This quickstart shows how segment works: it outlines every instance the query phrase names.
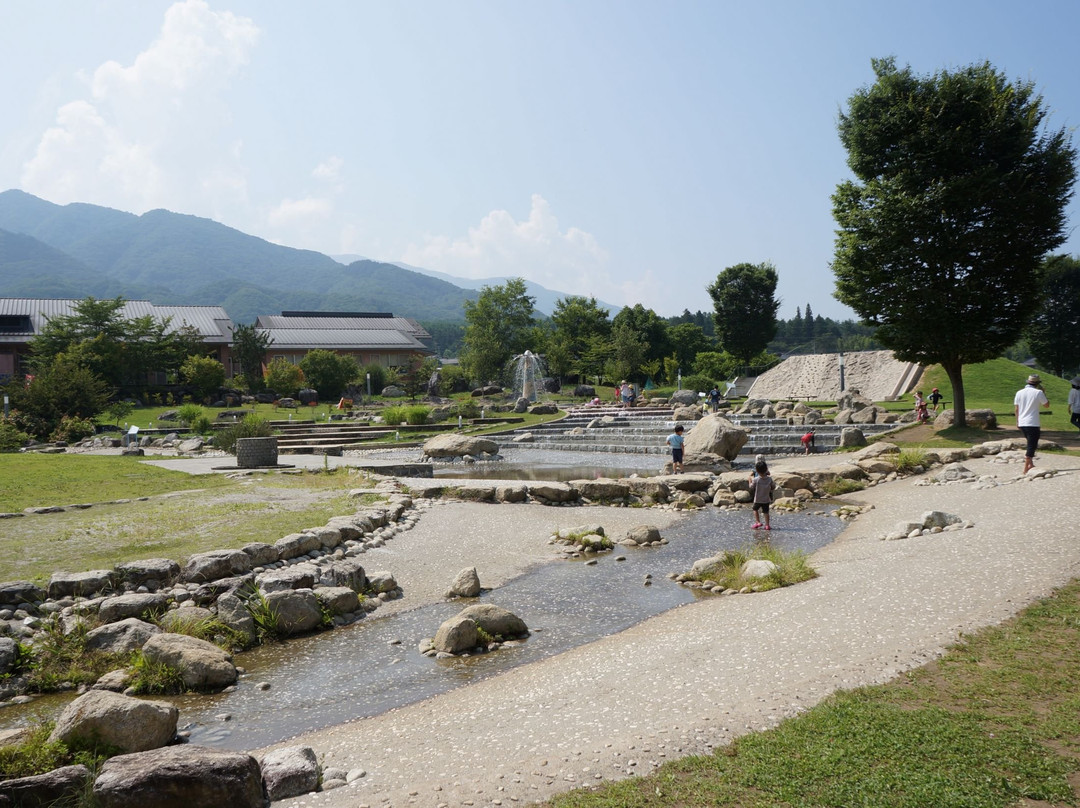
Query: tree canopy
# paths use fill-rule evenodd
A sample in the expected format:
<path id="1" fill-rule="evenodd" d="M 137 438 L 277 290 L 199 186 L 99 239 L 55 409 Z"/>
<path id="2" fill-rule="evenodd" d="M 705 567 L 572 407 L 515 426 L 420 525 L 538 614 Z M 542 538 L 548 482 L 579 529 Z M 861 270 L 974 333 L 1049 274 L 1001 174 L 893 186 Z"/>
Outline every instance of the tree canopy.
<path id="1" fill-rule="evenodd" d="M 1039 303 L 1040 259 L 1064 240 L 1065 207 L 1073 193 L 1076 154 L 1066 129 L 1045 129 L 1046 107 L 1030 82 L 1010 82 L 988 63 L 922 76 L 896 66 L 894 59 L 873 60 L 875 82 L 854 92 L 840 116 L 839 131 L 855 179 L 841 182 L 833 196 L 833 214 L 838 224 L 833 271 L 836 277 L 836 297 L 877 329 L 875 336 L 901 359 L 926 364 L 941 363 L 954 390 L 956 424 L 965 424 L 962 365 L 993 359 L 1014 342 Z"/>
<path id="2" fill-rule="evenodd" d="M 1060 376 L 1080 370 L 1080 258 L 1067 255 L 1056 255 L 1045 260 L 1042 276 L 1042 303 L 1031 319 L 1025 331 L 1029 346 L 1039 365 Z"/>
<path id="3" fill-rule="evenodd" d="M 534 305 L 535 299 L 527 294 L 524 279 L 514 278 L 501 285 L 482 287 L 476 301 L 465 301 L 466 329 L 461 363 L 475 380 L 482 382 L 499 378 L 507 362 L 514 356 L 535 347 L 532 342 L 535 336 Z"/>
<path id="4" fill-rule="evenodd" d="M 720 347 L 747 364 L 766 347 L 776 334 L 777 326 L 776 314 L 779 306 L 775 294 L 778 278 L 775 267 L 769 262 L 759 264 L 741 263 L 723 270 L 707 289 L 713 301 L 715 332 Z"/>

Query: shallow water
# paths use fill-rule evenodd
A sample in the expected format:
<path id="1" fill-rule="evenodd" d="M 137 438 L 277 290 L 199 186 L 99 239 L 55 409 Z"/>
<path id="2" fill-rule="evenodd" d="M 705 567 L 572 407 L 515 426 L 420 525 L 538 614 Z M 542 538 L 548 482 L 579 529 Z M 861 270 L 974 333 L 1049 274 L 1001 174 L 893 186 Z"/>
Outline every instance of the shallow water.
<path id="1" fill-rule="evenodd" d="M 749 514 L 711 510 L 700 511 L 664 532 L 670 543 L 658 548 L 620 548 L 598 556 L 599 563 L 590 567 L 580 560 L 556 561 L 542 566 L 481 597 L 477 602 L 493 602 L 521 616 L 534 633 L 525 641 L 488 654 L 444 660 L 421 656 L 417 648 L 422 639 L 433 636 L 440 624 L 470 603 L 466 601 L 433 604 L 383 619 L 369 618 L 353 626 L 258 649 L 236 660 L 249 671 L 235 692 L 210 696 L 187 696 L 174 699 L 193 742 L 226 748 L 249 749 L 264 746 L 310 730 L 373 715 L 438 694 L 522 664 L 537 661 L 625 629 L 645 619 L 705 595 L 667 580 L 667 573 L 685 571 L 698 559 L 766 538 L 777 548 L 810 552 L 830 542 L 842 527 L 837 519 L 801 515 L 780 515 L 771 534 L 749 530 Z M 259 681 L 271 684 L 266 692 L 254 688 Z M 650 587 L 644 584 L 647 575 L 652 575 Z"/>

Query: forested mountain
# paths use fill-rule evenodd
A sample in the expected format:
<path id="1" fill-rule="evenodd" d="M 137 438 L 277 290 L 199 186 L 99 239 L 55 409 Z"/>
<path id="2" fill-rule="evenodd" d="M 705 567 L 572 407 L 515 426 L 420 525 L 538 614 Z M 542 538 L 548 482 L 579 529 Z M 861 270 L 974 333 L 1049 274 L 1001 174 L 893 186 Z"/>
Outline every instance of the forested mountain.
<path id="1" fill-rule="evenodd" d="M 463 321 L 463 302 L 477 294 L 450 283 L 389 264 L 363 260 L 344 266 L 322 253 L 280 246 L 207 219 L 157 209 L 139 216 L 89 204 L 56 205 L 18 190 L 0 192 L 0 230 L 9 231 L 0 242 L 0 296 L 39 297 L 114 297 L 141 298 L 164 304 L 222 305 L 235 322 L 250 323 L 259 315 L 294 309 L 388 311 L 415 319 Z"/>

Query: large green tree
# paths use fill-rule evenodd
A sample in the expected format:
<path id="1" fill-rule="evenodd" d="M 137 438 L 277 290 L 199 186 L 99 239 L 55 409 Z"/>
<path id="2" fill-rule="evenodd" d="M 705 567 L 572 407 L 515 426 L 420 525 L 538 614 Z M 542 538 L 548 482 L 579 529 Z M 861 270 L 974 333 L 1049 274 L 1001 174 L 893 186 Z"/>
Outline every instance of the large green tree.
<path id="1" fill-rule="evenodd" d="M 1067 255 L 1059 255 L 1048 258 L 1044 263 L 1042 278 L 1042 303 L 1031 319 L 1025 331 L 1031 351 L 1040 365 L 1060 376 L 1080 369 L 1080 258 Z"/>
<path id="2" fill-rule="evenodd" d="M 611 333 L 611 324 L 608 311 L 599 305 L 595 298 L 567 297 L 557 299 L 551 316 L 552 330 L 547 360 L 550 368 L 553 364 L 570 369 L 581 377 L 592 376 L 599 372 L 599 368 L 590 353 L 598 340 L 607 341 Z M 557 363 L 551 362 L 557 358 Z"/>
<path id="3" fill-rule="evenodd" d="M 662 359 L 670 353 L 667 322 L 652 310 L 644 307 L 640 303 L 630 307 L 624 307 L 612 318 L 612 340 L 616 339 L 615 328 L 623 327 L 633 334 L 642 345 L 644 350 L 642 362 Z"/>
<path id="4" fill-rule="evenodd" d="M 501 378 L 507 362 L 514 356 L 536 347 L 532 342 L 535 337 L 534 298 L 527 294 L 524 279 L 514 278 L 501 285 L 482 287 L 477 300 L 465 302 L 466 327 L 461 362 L 473 379 L 481 383 Z"/>
<path id="5" fill-rule="evenodd" d="M 775 296 L 778 277 L 775 267 L 770 262 L 758 264 L 742 263 L 724 269 L 707 289 L 713 301 L 715 332 L 720 348 L 748 365 L 754 357 L 763 351 L 776 334 L 778 302 Z"/>
<path id="6" fill-rule="evenodd" d="M 1046 128 L 1047 109 L 1031 82 L 1011 82 L 988 63 L 921 76 L 897 67 L 893 59 L 873 60 L 876 82 L 853 93 L 839 119 L 839 132 L 855 179 L 840 183 L 833 197 L 833 213 L 838 225 L 835 253 L 836 296 L 876 329 L 876 338 L 902 360 L 943 366 L 952 384 L 956 424 L 966 424 L 962 366 L 995 358 L 1015 341 L 1039 304 L 1040 261 L 1064 240 L 1065 208 L 1074 191 L 1076 154 L 1067 130 Z"/>

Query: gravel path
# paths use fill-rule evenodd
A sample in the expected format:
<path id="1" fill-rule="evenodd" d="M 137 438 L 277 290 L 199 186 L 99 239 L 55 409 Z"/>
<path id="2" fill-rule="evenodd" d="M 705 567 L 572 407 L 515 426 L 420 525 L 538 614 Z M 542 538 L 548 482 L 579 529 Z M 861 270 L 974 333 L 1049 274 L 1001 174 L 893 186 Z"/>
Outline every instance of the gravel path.
<path id="1" fill-rule="evenodd" d="M 380 716 L 323 730 L 280 745 L 309 744 L 322 757 L 324 766 L 366 770 L 367 775 L 349 786 L 278 803 L 282 805 L 339 808 L 366 806 L 504 806 L 534 802 L 572 788 L 648 772 L 665 760 L 709 750 L 747 732 L 766 728 L 813 705 L 837 689 L 882 682 L 939 656 L 960 634 L 1000 622 L 1078 574 L 1080 567 L 1080 463 L 1073 457 L 1043 455 L 1038 465 L 1063 471 L 1049 480 L 1017 480 L 1019 465 L 977 460 L 966 463 L 974 472 L 996 476 L 1002 486 L 981 490 L 965 484 L 918 486 L 913 478 L 875 487 L 847 498 L 875 506 L 812 559 L 821 577 L 798 586 L 750 596 L 708 598 L 660 615 L 620 634 Z M 426 552 L 442 583 L 469 559 L 506 555 L 505 543 L 524 543 L 523 559 L 535 550 L 535 533 L 493 519 L 537 518 L 530 506 L 472 505 L 468 516 L 438 524 L 443 563 L 435 564 L 437 544 Z M 929 509 L 945 510 L 975 522 L 975 528 L 900 541 L 879 540 L 897 521 L 916 518 Z M 835 462 L 835 458 L 813 456 L 777 461 L 777 468 L 795 470 Z M 425 522 L 438 516 L 429 511 L 415 530 L 414 547 L 398 544 L 398 552 L 419 551 Z M 598 521 L 581 509 L 543 509 L 572 514 L 570 523 Z"/>

